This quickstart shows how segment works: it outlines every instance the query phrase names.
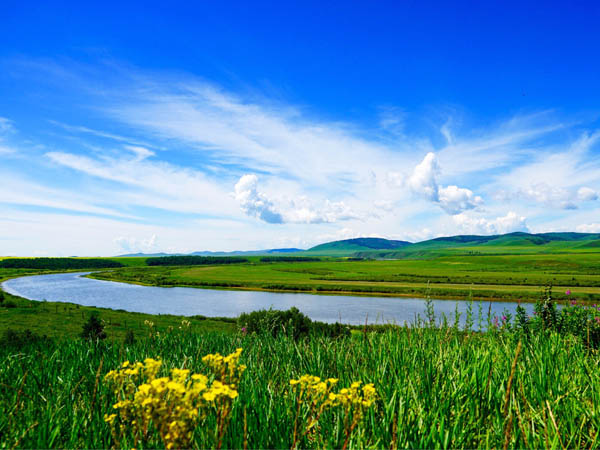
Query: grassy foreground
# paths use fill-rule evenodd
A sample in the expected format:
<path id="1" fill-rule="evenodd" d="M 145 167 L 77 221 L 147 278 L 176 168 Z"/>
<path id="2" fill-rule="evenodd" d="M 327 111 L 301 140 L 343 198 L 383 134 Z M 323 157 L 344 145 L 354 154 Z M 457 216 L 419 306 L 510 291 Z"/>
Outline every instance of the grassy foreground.
<path id="1" fill-rule="evenodd" d="M 126 361 L 141 361 L 148 357 L 161 358 L 166 368 L 184 368 L 205 374 L 206 367 L 200 358 L 209 353 L 229 354 L 239 347 L 243 348 L 241 363 L 247 365 L 223 440 L 223 448 L 291 448 L 297 406 L 290 387 L 290 379 L 306 374 L 338 378 L 341 386 L 356 381 L 373 382 L 379 398 L 352 434 L 349 444 L 354 448 L 500 448 L 515 447 L 550 448 L 597 447 L 600 427 L 600 357 L 578 338 L 550 333 L 534 334 L 527 339 L 513 332 L 470 333 L 451 328 L 398 328 L 381 333 L 368 333 L 340 339 L 308 338 L 295 341 L 284 336 L 250 335 L 175 331 L 152 338 L 138 339 L 133 345 L 114 342 L 90 342 L 78 339 L 40 342 L 20 349 L 0 347 L 0 447 L 47 448 L 108 448 L 116 444 L 103 415 L 113 413 L 112 404 L 116 401 L 103 376 Z M 342 413 L 332 409 L 321 416 L 315 431 L 300 440 L 299 447 L 341 447 L 345 439 Z M 193 436 L 193 445 L 202 448 L 215 446 L 209 431 L 214 425 L 209 418 L 197 427 Z M 155 432 L 137 446 L 145 448 L 162 447 L 160 437 Z M 132 446 L 133 442 L 121 442 L 121 446 Z"/>
<path id="2" fill-rule="evenodd" d="M 249 263 L 214 266 L 127 267 L 93 274 L 94 278 L 160 286 L 180 286 L 320 293 L 407 296 L 424 297 L 428 294 L 436 298 L 466 298 L 472 292 L 477 299 L 536 300 L 539 296 L 540 287 L 550 283 L 560 287 L 562 292 L 570 289 L 577 300 L 600 302 L 600 253 L 580 252 L 576 253 L 536 254 L 497 254 L 493 255 L 471 254 L 454 255 L 449 253 L 433 258 L 394 260 L 369 260 L 363 261 L 341 260 L 326 260 L 315 262 L 285 262 L 263 263 L 253 260 Z"/>

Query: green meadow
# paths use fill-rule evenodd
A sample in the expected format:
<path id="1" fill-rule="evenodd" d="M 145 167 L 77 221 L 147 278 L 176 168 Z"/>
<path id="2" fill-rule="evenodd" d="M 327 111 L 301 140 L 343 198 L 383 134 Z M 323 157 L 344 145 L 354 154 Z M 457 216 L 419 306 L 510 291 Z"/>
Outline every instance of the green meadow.
<path id="1" fill-rule="evenodd" d="M 588 302 L 600 298 L 600 255 L 591 249 L 532 250 L 498 246 L 486 252 L 474 248 L 421 250 L 391 259 L 363 259 L 327 256 L 317 261 L 263 261 L 256 255 L 241 263 L 221 264 L 148 266 L 146 257 L 108 258 L 124 267 L 95 270 L 91 277 L 151 285 L 343 294 L 537 300 L 535 317 L 483 318 L 484 323 L 468 317 L 465 326 L 435 321 L 429 307 L 420 322 L 407 326 L 353 327 L 351 332 L 329 335 L 319 328 L 308 334 L 293 333 L 293 323 L 281 323 L 276 334 L 271 322 L 255 322 L 252 328 L 234 319 L 141 314 L 62 303 L 31 301 L 4 293 L 0 308 L 0 448 L 165 448 L 167 440 L 160 430 L 162 420 L 178 422 L 172 411 L 156 417 L 141 403 L 119 403 L 124 396 L 134 400 L 144 381 L 140 371 L 118 397 L 106 376 L 112 370 L 151 358 L 162 361 L 159 377 L 168 377 L 172 368 L 208 375 L 209 384 L 215 381 L 203 356 L 217 352 L 224 356 L 243 348 L 240 363 L 247 367 L 228 401 L 203 403 L 200 415 L 188 423 L 190 448 L 598 448 L 600 424 L 600 312 Z M 372 384 L 376 394 L 375 402 L 344 404 L 326 401 L 289 383 L 306 375 L 337 380 L 331 390 L 339 395 L 353 383 Z M 19 276 L 60 272 L 52 269 L 0 268 L 0 280 Z M 95 314 L 107 336 L 102 340 L 81 338 L 82 330 Z M 177 394 L 186 399 L 192 385 L 184 383 L 180 394 L 167 390 L 155 398 L 169 404 Z M 568 298 L 579 303 L 557 311 L 553 305 Z M 154 417 L 141 428 L 133 418 Z M 542 287 L 554 285 L 552 302 Z M 107 420 L 116 410 L 119 415 L 112 426 Z"/>
<path id="2" fill-rule="evenodd" d="M 386 448 L 597 448 L 600 428 L 599 353 L 577 337 L 549 331 L 527 334 L 501 329 L 484 333 L 475 333 L 450 327 L 440 328 L 430 326 L 394 328 L 379 333 L 367 332 L 335 339 L 312 336 L 295 340 L 284 335 L 272 336 L 266 333 L 246 335 L 240 332 L 207 332 L 194 322 L 188 329 L 165 331 L 127 343 L 121 340 L 89 341 L 77 338 L 43 339 L 23 345 L 1 345 L 0 350 L 0 446 L 4 448 L 113 448 L 163 448 L 161 437 L 152 425 L 142 437 L 132 435 L 136 425 L 120 418 L 122 435 L 114 436 L 104 416 L 111 414 L 117 399 L 104 375 L 126 362 L 142 361 L 148 357 L 162 359 L 164 375 L 172 368 L 188 369 L 195 373 L 208 373 L 202 356 L 216 352 L 226 355 L 242 347 L 241 363 L 247 366 L 237 389 L 222 436 L 222 448 L 291 448 L 294 444 L 299 448 Z M 340 387 L 356 382 L 373 383 L 377 396 L 375 403 L 366 409 L 350 433 L 344 407 L 336 406 L 324 410 L 316 422 L 311 422 L 310 405 L 301 405 L 289 382 L 305 374 L 337 379 Z M 194 424 L 190 446 L 197 448 L 217 447 L 215 416 L 217 405 Z"/>
<path id="3" fill-rule="evenodd" d="M 587 301 L 600 301 L 600 254 L 589 250 L 565 252 L 535 253 L 529 248 L 518 254 L 512 247 L 495 247 L 495 253 L 485 253 L 468 249 L 437 249 L 422 256 L 389 260 L 342 258 L 325 258 L 321 261 L 261 263 L 258 258 L 250 258 L 248 263 L 207 266 L 161 266 L 149 267 L 139 264 L 125 268 L 96 272 L 94 278 L 162 286 L 183 286 L 234 289 L 247 289 L 335 294 L 385 295 L 448 298 L 465 298 L 471 294 L 476 298 L 532 301 L 539 297 L 540 287 L 550 284 L 557 287 L 556 293 L 570 289 L 576 299 Z"/>

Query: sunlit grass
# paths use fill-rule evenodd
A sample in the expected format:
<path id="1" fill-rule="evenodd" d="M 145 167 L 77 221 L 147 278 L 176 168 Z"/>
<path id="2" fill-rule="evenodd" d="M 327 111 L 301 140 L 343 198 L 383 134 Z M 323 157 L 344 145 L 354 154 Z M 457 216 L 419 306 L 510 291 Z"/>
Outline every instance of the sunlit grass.
<path id="1" fill-rule="evenodd" d="M 475 298 L 490 299 L 511 299 L 534 300 L 538 298 L 540 287 L 549 283 L 573 291 L 573 296 L 579 300 L 600 301 L 600 254 L 596 253 L 580 254 L 532 255 L 449 255 L 432 259 L 385 261 L 353 261 L 331 260 L 318 262 L 274 263 L 251 263 L 222 266 L 180 267 L 132 267 L 97 273 L 93 277 L 141 284 L 167 286 L 184 286 L 232 289 L 247 289 L 317 293 L 412 296 L 423 297 L 428 294 L 438 298 L 464 298 L 472 291 Z"/>
<path id="2" fill-rule="evenodd" d="M 289 381 L 308 374 L 337 379 L 340 386 L 349 386 L 356 381 L 372 382 L 379 398 L 365 413 L 360 428 L 351 437 L 348 445 L 355 448 L 524 447 L 595 447 L 600 423 L 600 380 L 597 376 L 600 360 L 596 351 L 588 349 L 580 339 L 552 334 L 533 335 L 527 340 L 514 333 L 466 333 L 452 328 L 436 329 L 426 328 L 398 328 L 382 333 L 368 333 L 335 340 L 312 337 L 296 341 L 282 337 L 214 333 L 198 334 L 175 331 L 152 338 L 138 340 L 132 345 L 105 342 L 93 343 L 77 340 L 44 343 L 22 350 L 0 349 L 0 446 L 38 448 L 58 447 L 79 448 L 107 448 L 115 444 L 109 425 L 104 420 L 104 416 L 111 413 L 115 397 L 103 377 L 108 371 L 122 365 L 123 361 L 142 361 L 148 357 L 161 358 L 166 368 L 188 369 L 195 374 L 207 369 L 201 358 L 208 353 L 228 354 L 240 347 L 245 348 L 240 362 L 247 366 L 222 444 L 230 448 L 290 448 L 293 443 L 297 404 Z M 318 439 L 309 433 L 302 435 L 298 447 L 342 447 L 346 439 L 343 413 L 326 410 L 318 421 Z M 213 446 L 214 442 L 207 431 L 216 427 L 215 418 L 209 418 L 194 432 L 193 445 L 201 447 Z M 163 446 L 159 434 L 151 432 L 143 447 Z"/>

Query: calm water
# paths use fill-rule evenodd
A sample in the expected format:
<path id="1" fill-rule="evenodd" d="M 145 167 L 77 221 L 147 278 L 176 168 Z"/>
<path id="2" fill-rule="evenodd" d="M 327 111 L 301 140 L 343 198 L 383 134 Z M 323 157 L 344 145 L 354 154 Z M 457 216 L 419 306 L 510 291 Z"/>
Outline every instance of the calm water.
<path id="1" fill-rule="evenodd" d="M 306 294 L 216 290 L 177 287 L 171 288 L 151 287 L 83 278 L 86 273 L 69 273 L 23 277 L 6 281 L 1 285 L 6 292 L 33 300 L 76 303 L 81 305 L 117 309 L 154 314 L 169 314 L 186 316 L 201 315 L 211 317 L 236 317 L 241 313 L 261 309 L 287 309 L 294 306 L 314 320 L 329 322 L 340 321 L 349 324 L 364 324 L 367 317 L 369 323 L 396 323 L 413 322 L 417 314 L 424 318 L 425 312 L 425 300 L 416 298 L 406 298 L 314 295 Z M 460 322 L 464 322 L 467 301 L 433 300 L 435 312 L 439 318 L 443 313 L 453 318 L 456 305 L 462 314 Z M 505 309 L 514 314 L 516 302 L 491 302 L 492 313 L 501 316 Z M 485 321 L 490 303 L 485 301 L 482 305 Z M 533 304 L 523 304 L 530 315 L 533 310 Z M 478 311 L 478 302 L 473 302 L 475 321 Z"/>

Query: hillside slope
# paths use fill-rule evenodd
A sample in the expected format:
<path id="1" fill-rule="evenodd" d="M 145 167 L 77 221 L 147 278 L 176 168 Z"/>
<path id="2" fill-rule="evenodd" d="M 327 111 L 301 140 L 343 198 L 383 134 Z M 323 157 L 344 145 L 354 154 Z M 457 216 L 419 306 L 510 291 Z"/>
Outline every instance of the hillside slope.
<path id="1" fill-rule="evenodd" d="M 502 235 L 479 236 L 475 235 L 463 235 L 435 238 L 398 249 L 388 250 L 379 249 L 364 250 L 357 252 L 352 256 L 368 258 L 385 259 L 394 259 L 432 257 L 441 256 L 447 254 L 465 253 L 469 254 L 528 253 L 548 253 L 582 251 L 592 251 L 598 248 L 597 242 L 600 238 L 600 234 L 594 233 L 545 233 L 535 234 L 520 232 L 515 232 Z"/>
<path id="2" fill-rule="evenodd" d="M 348 256 L 356 252 L 374 250 L 395 250 L 413 245 L 412 243 L 404 241 L 393 240 L 389 240 L 381 238 L 370 238 L 367 237 L 363 238 L 348 239 L 326 243 L 313 247 L 304 252 L 313 255 L 344 256 Z"/>

